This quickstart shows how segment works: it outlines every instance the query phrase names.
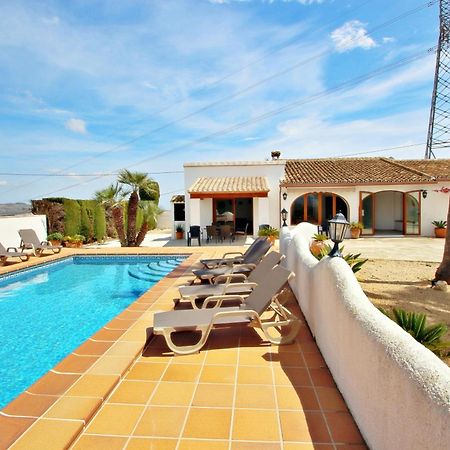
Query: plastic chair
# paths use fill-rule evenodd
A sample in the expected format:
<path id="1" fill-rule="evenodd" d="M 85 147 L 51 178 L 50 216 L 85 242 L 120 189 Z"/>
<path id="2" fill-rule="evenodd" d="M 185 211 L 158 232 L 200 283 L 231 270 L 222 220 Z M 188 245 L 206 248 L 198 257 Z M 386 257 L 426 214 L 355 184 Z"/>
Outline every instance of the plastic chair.
<path id="1" fill-rule="evenodd" d="M 199 226 L 190 226 L 190 228 L 187 234 L 187 245 L 191 247 L 192 239 L 198 239 L 198 245 L 201 246 L 201 227 Z"/>

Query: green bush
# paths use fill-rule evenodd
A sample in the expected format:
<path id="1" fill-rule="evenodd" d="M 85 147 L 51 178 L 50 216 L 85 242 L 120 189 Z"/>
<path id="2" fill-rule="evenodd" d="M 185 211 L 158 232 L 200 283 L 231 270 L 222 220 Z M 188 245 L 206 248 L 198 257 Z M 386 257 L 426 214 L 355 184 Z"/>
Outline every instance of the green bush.
<path id="1" fill-rule="evenodd" d="M 106 226 L 105 209 L 100 203 L 96 203 L 94 210 L 94 236 L 97 241 L 101 241 L 105 238 L 106 234 Z"/>
<path id="2" fill-rule="evenodd" d="M 80 233 L 81 223 L 81 208 L 79 203 L 75 200 L 68 199 L 64 199 L 63 202 L 65 213 L 64 234 L 72 236 Z"/>
<path id="3" fill-rule="evenodd" d="M 93 235 L 93 229 L 88 213 L 86 206 L 83 201 L 80 201 L 80 208 L 81 212 L 80 217 L 80 225 L 79 234 L 80 234 L 86 237 L 89 242 L 92 239 Z"/>
<path id="4" fill-rule="evenodd" d="M 410 312 L 406 311 L 406 310 L 393 308 L 391 316 L 384 308 L 380 307 L 378 309 L 389 318 L 395 322 L 412 336 L 417 341 L 433 352 L 439 355 L 448 353 L 450 342 L 442 342 L 441 339 L 446 333 L 448 329 L 446 325 L 442 323 L 426 326 L 426 315 L 422 313 Z"/>
<path id="5" fill-rule="evenodd" d="M 342 255 L 344 260 L 348 263 L 353 272 L 356 273 L 361 270 L 362 266 L 369 260 L 367 259 L 360 258 L 361 254 L 362 253 L 354 254 L 349 253 L 344 255 L 344 246 L 340 246 L 339 249 Z M 319 260 L 328 255 L 332 249 L 332 245 L 326 243 L 324 247 L 318 255 L 313 255 Z"/>
<path id="6" fill-rule="evenodd" d="M 52 232 L 54 233 L 50 233 L 47 237 L 48 242 L 49 241 L 53 240 L 58 241 L 62 241 L 63 239 L 63 234 L 59 232 Z"/>
<path id="7" fill-rule="evenodd" d="M 267 237 L 273 236 L 276 238 L 280 237 L 279 236 L 279 230 L 273 227 L 269 226 L 261 229 L 258 231 L 258 236 Z"/>

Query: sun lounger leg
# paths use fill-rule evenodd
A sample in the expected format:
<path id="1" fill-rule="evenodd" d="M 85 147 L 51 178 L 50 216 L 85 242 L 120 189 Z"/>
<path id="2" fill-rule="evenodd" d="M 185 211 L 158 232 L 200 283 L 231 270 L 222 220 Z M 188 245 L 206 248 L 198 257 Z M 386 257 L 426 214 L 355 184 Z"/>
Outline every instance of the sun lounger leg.
<path id="1" fill-rule="evenodd" d="M 294 341 L 299 331 L 301 326 L 301 322 L 297 319 L 293 320 L 287 320 L 261 323 L 261 328 L 264 334 L 268 341 L 276 345 L 288 344 Z M 290 330 L 288 334 L 284 335 L 280 334 L 278 337 L 272 336 L 269 332 L 269 328 L 280 328 L 280 332 L 285 326 L 290 326 Z"/>
<path id="2" fill-rule="evenodd" d="M 200 339 L 196 344 L 188 346 L 179 346 L 175 344 L 172 339 L 172 333 L 176 331 L 170 328 L 166 328 L 161 331 L 166 341 L 167 345 L 175 354 L 184 355 L 195 353 L 199 352 L 205 344 L 210 333 L 211 327 L 209 326 L 207 327 L 203 327 L 198 329 L 197 331 L 201 331 L 201 335 Z"/>

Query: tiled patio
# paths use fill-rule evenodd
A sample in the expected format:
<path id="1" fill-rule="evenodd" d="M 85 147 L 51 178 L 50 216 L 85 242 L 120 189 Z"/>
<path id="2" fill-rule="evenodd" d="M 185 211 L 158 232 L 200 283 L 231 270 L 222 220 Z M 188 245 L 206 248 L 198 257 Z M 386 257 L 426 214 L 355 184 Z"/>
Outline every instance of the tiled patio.
<path id="1" fill-rule="evenodd" d="M 279 347 L 266 344 L 254 329 L 237 327 L 220 329 L 213 332 L 205 349 L 198 354 L 187 356 L 173 356 L 167 349 L 163 339 L 154 336 L 142 352 L 147 330 L 151 325 L 154 311 L 171 309 L 177 294 L 177 286 L 187 279 L 191 265 L 201 256 L 220 256 L 226 248 L 190 248 L 194 253 L 181 267 L 159 283 L 106 326 L 5 409 L 0 417 L 0 448 L 47 449 L 59 448 L 90 449 L 299 449 L 366 448 L 359 432 L 306 326 L 302 328 L 294 344 Z M 301 316 L 296 302 L 290 301 L 289 308 Z M 123 253 L 126 249 L 111 249 L 110 253 Z"/>

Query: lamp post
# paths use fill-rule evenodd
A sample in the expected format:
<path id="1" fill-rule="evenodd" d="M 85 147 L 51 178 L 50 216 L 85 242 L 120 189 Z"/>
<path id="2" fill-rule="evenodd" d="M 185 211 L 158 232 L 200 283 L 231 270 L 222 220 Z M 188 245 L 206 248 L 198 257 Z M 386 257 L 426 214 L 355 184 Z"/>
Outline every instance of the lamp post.
<path id="1" fill-rule="evenodd" d="M 328 256 L 333 257 L 343 257 L 339 250 L 339 245 L 344 239 L 345 234 L 350 224 L 349 223 L 341 212 L 338 212 L 332 219 L 328 221 L 329 225 L 329 231 L 330 239 L 334 242 L 334 246 Z"/>
<path id="2" fill-rule="evenodd" d="M 288 211 L 284 208 L 281 211 L 281 217 L 283 221 L 282 227 L 288 226 L 287 225 L 287 223 L 286 223 Z"/>

